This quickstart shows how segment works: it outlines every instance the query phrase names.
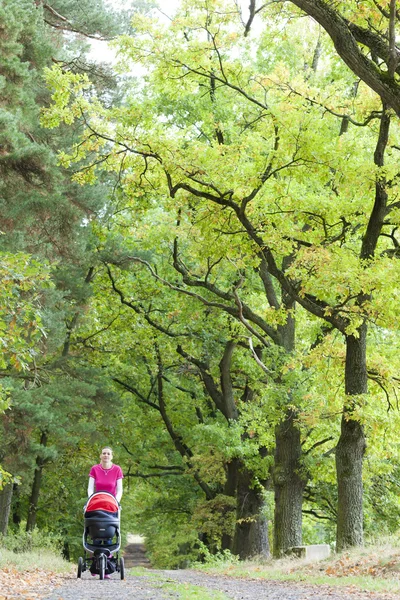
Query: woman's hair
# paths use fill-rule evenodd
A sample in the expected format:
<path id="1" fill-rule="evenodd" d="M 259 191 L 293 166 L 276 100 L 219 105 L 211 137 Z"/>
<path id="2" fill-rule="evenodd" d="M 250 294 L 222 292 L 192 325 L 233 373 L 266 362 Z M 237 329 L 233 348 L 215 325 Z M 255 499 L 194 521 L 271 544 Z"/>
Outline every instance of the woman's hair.
<path id="1" fill-rule="evenodd" d="M 105 449 L 109 449 L 113 454 L 113 449 L 109 446 L 102 446 L 101 448 L 101 452 Z"/>

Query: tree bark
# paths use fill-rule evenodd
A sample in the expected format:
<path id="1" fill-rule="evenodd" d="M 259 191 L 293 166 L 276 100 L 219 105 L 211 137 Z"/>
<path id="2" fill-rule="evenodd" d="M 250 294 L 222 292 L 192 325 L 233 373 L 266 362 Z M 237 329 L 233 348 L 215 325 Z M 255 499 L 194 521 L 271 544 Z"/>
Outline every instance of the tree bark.
<path id="1" fill-rule="evenodd" d="M 296 424 L 296 411 L 285 408 L 284 416 L 275 429 L 275 456 L 273 474 L 273 478 L 275 497 L 275 505 L 273 551 L 275 557 L 283 556 L 289 547 L 301 545 L 302 541 L 302 510 L 303 494 L 306 482 L 306 477 L 302 478 L 301 473 L 301 463 L 302 451 L 300 431 Z M 295 303 L 282 288 L 282 303 L 288 311 L 287 322 L 278 328 L 282 345 L 289 356 L 295 347 L 295 320 L 294 313 Z M 284 258 L 284 269 L 290 265 L 292 257 Z"/>
<path id="2" fill-rule="evenodd" d="M 257 556 L 269 557 L 270 553 L 268 533 L 268 521 L 263 513 L 264 503 L 263 489 L 260 486 L 254 485 L 253 476 L 244 466 L 239 472 L 238 478 L 237 497 L 237 517 L 233 548 L 233 553 L 239 556 L 241 560 L 248 559 Z"/>
<path id="3" fill-rule="evenodd" d="M 0 491 L 0 534 L 5 536 L 7 533 L 11 507 L 13 492 L 13 483 L 7 483 Z"/>
<path id="4" fill-rule="evenodd" d="M 362 480 L 363 458 L 366 446 L 364 430 L 360 422 L 351 416 L 361 394 L 368 394 L 367 357 L 367 326 L 365 322 L 358 330 L 358 336 L 346 335 L 345 392 L 347 399 L 344 408 L 341 425 L 341 433 L 336 451 L 336 465 L 338 493 L 337 550 L 341 550 L 347 547 L 361 545 L 363 541 L 363 485 Z M 375 190 L 375 199 L 361 247 L 360 258 L 365 260 L 374 256 L 377 245 L 387 213 L 387 183 L 385 177 L 380 174 L 376 177 Z M 389 137 L 390 117 L 384 104 L 380 125 L 379 134 L 374 154 L 374 162 L 376 166 L 382 168 Z M 357 302 L 361 306 L 368 298 L 361 295 Z"/>
<path id="5" fill-rule="evenodd" d="M 21 505 L 19 488 L 17 484 L 13 484 L 13 494 L 12 517 L 12 523 L 19 528 L 22 519 L 21 512 Z"/>
<path id="6" fill-rule="evenodd" d="M 28 514 L 27 518 L 26 531 L 33 531 L 36 523 L 37 510 L 42 478 L 43 469 L 45 462 L 41 456 L 38 456 L 36 460 L 36 465 L 32 487 L 28 507 Z M 41 446 L 46 447 L 47 443 L 47 435 L 44 431 L 42 433 L 40 442 Z"/>
<path id="7" fill-rule="evenodd" d="M 294 422 L 295 416 L 294 412 L 288 412 L 285 418 L 276 426 L 275 437 L 275 460 L 273 476 L 275 495 L 274 542 L 274 556 L 279 557 L 284 555 L 290 547 L 301 545 L 302 541 L 302 508 L 303 494 L 306 481 L 301 476 L 301 457 L 302 451 L 300 433 Z"/>
<path id="8" fill-rule="evenodd" d="M 235 498 L 236 496 L 238 481 L 238 473 L 239 459 L 233 458 L 226 466 L 226 481 L 224 487 L 224 493 L 228 496 Z M 221 546 L 223 550 L 233 550 L 234 536 L 227 533 L 222 534 Z"/>
<path id="9" fill-rule="evenodd" d="M 344 409 L 341 425 L 341 433 L 336 450 L 336 465 L 338 493 L 337 540 L 337 550 L 341 551 L 347 547 L 362 545 L 363 541 L 363 485 L 362 480 L 363 458 L 366 446 L 364 428 L 357 419 L 352 418 L 352 411 L 355 407 L 358 400 L 357 396 L 367 393 L 366 342 L 367 326 L 363 325 L 359 330 L 359 338 L 352 335 L 346 337 L 345 392 L 349 399 Z"/>
<path id="10" fill-rule="evenodd" d="M 34 476 L 28 508 L 28 514 L 26 528 L 26 532 L 32 531 L 35 527 L 36 523 L 37 509 L 42 477 L 43 465 L 41 465 L 36 467 L 34 474 Z"/>

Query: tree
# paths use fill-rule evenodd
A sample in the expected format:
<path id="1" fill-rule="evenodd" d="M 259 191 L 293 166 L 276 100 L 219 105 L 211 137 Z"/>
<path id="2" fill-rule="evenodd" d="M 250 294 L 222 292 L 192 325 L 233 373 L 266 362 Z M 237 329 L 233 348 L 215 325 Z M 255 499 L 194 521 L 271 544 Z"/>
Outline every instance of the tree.
<path id="1" fill-rule="evenodd" d="M 2 282 L 2 286 L 0 294 L 0 330 L 2 349 L 0 360 L 0 372 L 13 371 L 16 377 L 24 378 L 26 372 L 37 356 L 37 345 L 46 334 L 43 326 L 40 299 L 46 287 L 50 285 L 50 276 L 48 267 L 33 260 L 31 256 L 20 253 L 16 255 L 0 253 L 0 275 Z M 6 534 L 8 525 L 14 481 L 12 475 L 0 467 L 0 532 Z M 11 385 L 0 385 L 0 413 L 10 407 Z"/>
<path id="2" fill-rule="evenodd" d="M 198 504 L 195 511 L 209 512 L 208 523 L 214 523 L 210 531 L 205 524 L 198 524 L 200 531 L 210 548 L 232 548 L 243 557 L 269 553 L 265 520 L 263 516 L 263 479 L 268 478 L 269 461 L 259 458 L 257 466 L 249 463 L 247 455 L 251 448 L 251 461 L 258 452 L 258 443 L 240 439 L 240 404 L 251 400 L 249 377 L 245 375 L 245 362 L 240 361 L 240 367 L 232 364 L 233 357 L 238 355 L 234 339 L 222 339 L 225 335 L 236 336 L 233 325 L 223 327 L 224 319 L 201 307 L 195 300 L 188 303 L 185 297 L 179 299 L 156 281 L 152 283 L 140 265 L 131 270 L 114 250 L 114 261 L 120 268 L 108 263 L 106 271 L 110 280 L 100 283 L 95 321 L 99 331 L 84 334 L 80 332 L 74 343 L 87 339 L 90 346 L 101 358 L 104 351 L 109 360 L 104 367 L 120 388 L 132 396 L 144 410 L 150 411 L 152 426 L 141 425 L 141 437 L 149 440 L 148 428 L 161 427 L 162 432 L 155 437 L 154 444 L 158 447 L 160 436 L 168 435 L 179 457 L 172 459 L 177 475 L 193 477 L 204 497 Z M 157 476 L 157 471 L 168 477 L 168 466 L 156 467 L 148 463 L 148 451 L 143 456 L 136 458 L 139 464 L 137 468 L 144 478 Z M 237 502 L 238 516 L 234 547 L 231 513 L 240 487 L 241 495 Z M 110 282 L 117 298 L 110 297 L 104 306 Z M 221 435 L 221 442 L 216 445 L 214 435 Z M 118 354 L 118 360 L 111 358 L 111 354 Z M 133 435 L 123 432 L 124 439 Z M 125 349 L 121 351 L 121 338 Z M 199 389 L 199 380 L 204 388 Z"/>
<path id="3" fill-rule="evenodd" d="M 383 103 L 373 162 L 377 170 L 374 202 L 360 242 L 359 258 L 363 264 L 373 259 L 383 235 L 391 237 L 395 252 L 398 246 L 394 227 L 391 234 L 386 233 L 388 226 L 392 228 L 394 224 L 387 216 L 397 208 L 397 203 L 389 200 L 389 195 L 393 190 L 393 182 L 387 180 L 385 173 L 385 157 L 389 141 L 390 107 L 400 114 L 396 76 L 399 63 L 399 55 L 395 39 L 398 16 L 395 0 L 389 2 L 384 5 L 374 1 L 360 13 L 357 6 L 346 3 L 315 2 L 299 0 L 292 2 L 321 24 L 331 38 L 339 55 L 350 69 L 378 95 Z M 368 393 L 366 347 L 367 324 L 364 320 L 355 330 L 345 335 L 347 348 L 346 357 L 345 392 L 349 397 L 349 401 L 345 403 L 342 424 L 342 434 L 337 447 L 338 505 L 338 548 L 361 544 L 363 539 L 362 484 L 362 463 L 365 450 L 364 431 L 359 421 L 350 417 L 357 404 L 355 397 Z M 371 295 L 361 290 L 356 296 L 356 305 L 362 311 L 371 300 Z M 346 334 L 346 321 L 343 328 L 336 318 L 334 326 Z M 347 126 L 348 115 L 342 115 Z M 362 48 L 368 50 L 366 55 Z"/>
<path id="4" fill-rule="evenodd" d="M 25 482 L 32 482 L 32 490 L 23 492 L 30 496 L 27 528 L 32 529 L 35 522 L 43 469 L 58 454 L 55 445 L 62 451 L 63 439 L 54 435 L 54 423 L 64 427 L 64 418 L 57 402 L 69 389 L 72 401 L 80 397 L 84 378 L 99 375 L 67 364 L 69 350 L 68 339 L 84 309 L 88 296 L 91 268 L 89 254 L 91 234 L 90 228 L 82 226 L 104 209 L 106 192 L 104 184 L 84 194 L 77 184 L 71 184 L 69 174 L 57 165 L 56 149 L 68 145 L 76 133 L 66 129 L 51 135 L 40 128 L 40 110 L 50 100 L 42 76 L 43 68 L 56 62 L 69 71 L 91 72 L 100 93 L 104 92 L 106 73 L 104 69 L 96 68 L 84 57 L 89 47 L 76 39 L 67 45 L 61 31 L 81 28 L 85 36 L 98 35 L 103 26 L 109 34 L 116 31 L 114 20 L 104 13 L 104 5 L 86 3 L 35 3 L 29 0 L 1 3 L 0 18 L 3 33 L 0 40 L 3 94 L 0 108 L 1 134 L 0 168 L 2 177 L 0 186 L 1 238 L 1 268 L 3 281 L 0 323 L 3 345 L 1 372 L 10 410 L 0 418 L 9 426 L 2 436 L 3 447 L 13 452 L 4 458 L 4 463 L 13 476 L 23 473 Z M 88 400 L 97 393 L 88 380 L 86 389 Z M 21 406 L 25 407 L 25 416 L 21 416 Z M 16 456 L 25 450 L 28 456 Z M 4 523 L 8 522 L 8 515 L 4 514 Z M 16 422 L 20 428 L 15 436 Z M 26 421 L 28 413 L 33 421 Z M 75 386 L 70 381 L 75 376 Z"/>
<path id="5" fill-rule="evenodd" d="M 383 303 L 372 291 L 384 292 L 392 311 L 380 312 L 378 326 L 390 327 L 394 314 L 389 301 L 391 290 L 384 286 L 381 273 L 390 273 L 393 286 L 399 285 L 393 255 L 397 247 L 396 165 L 393 157 L 398 133 L 393 131 L 392 153 L 384 167 L 391 115 L 372 92 L 361 96 L 361 84 L 355 90 L 352 74 L 343 69 L 325 37 L 318 42 L 326 51 L 327 62 L 323 72 L 306 67 L 314 63 L 315 51 L 300 35 L 276 44 L 280 21 L 275 6 L 269 7 L 278 29 L 264 34 L 255 53 L 250 39 L 240 37 L 234 7 L 229 17 L 215 6 L 183 7 L 179 18 L 163 31 L 148 21 L 142 22 L 134 38 L 122 37 L 120 46 L 128 59 L 145 62 L 149 69 L 145 90 L 133 90 L 126 109 L 109 111 L 84 97 L 80 82 L 67 81 L 55 70 L 48 78 L 56 90 L 61 84 L 69 89 L 47 114 L 46 123 L 53 126 L 83 110 L 88 128 L 78 151 L 63 157 L 67 164 L 96 150 L 100 157 L 76 177 L 81 181 L 93 181 L 97 168 L 119 169 L 125 190 L 142 211 L 152 201 L 154 188 L 167 211 L 178 204 L 183 214 L 195 214 L 195 223 L 208 214 L 208 234 L 216 231 L 243 246 L 242 263 L 258 269 L 269 301 L 277 292 L 288 310 L 282 322 L 289 332 L 294 302 L 323 323 L 319 336 L 334 328 L 342 334 L 346 345 L 342 430 L 337 452 L 339 501 L 338 548 L 362 542 L 362 466 L 365 443 L 364 430 L 357 413 L 367 389 L 368 370 L 366 360 L 367 323 L 372 323 Z M 195 277 L 176 251 L 173 262 L 185 286 L 215 286 L 217 269 L 213 265 L 201 278 Z M 299 473 L 300 437 L 289 395 L 285 420 L 293 424 L 293 437 L 281 446 L 295 452 L 289 462 L 291 473 Z M 250 324 L 240 299 L 234 303 L 237 287 L 233 287 L 230 310 Z M 254 334 L 262 335 L 264 325 L 258 320 L 252 325 Z M 365 209 L 366 200 L 372 207 L 371 213 Z M 268 51 L 268 66 L 262 59 Z M 373 166 L 373 183 L 369 175 Z"/>
<path id="6" fill-rule="evenodd" d="M 296 449 L 293 443 L 293 457 L 288 457 L 285 453 L 277 454 L 277 464 L 283 457 L 284 465 L 276 467 L 280 474 L 276 479 L 276 489 L 282 488 L 282 493 L 277 496 L 277 507 L 276 530 L 282 538 L 276 541 L 276 545 L 283 548 L 299 544 L 301 540 L 301 500 L 303 483 L 296 473 L 300 471 L 299 457 L 301 453 L 300 440 L 297 427 L 294 425 L 295 413 L 290 409 L 287 416 L 277 428 L 276 433 L 278 444 L 286 444 L 287 427 L 293 427 L 293 433 L 292 442 L 296 441 Z M 266 321 L 263 325 L 264 333 L 271 336 L 276 343 L 289 352 L 293 347 L 294 340 L 293 335 L 294 331 L 292 318 L 290 316 L 285 324 L 283 320 L 271 327 Z M 259 268 L 259 276 L 267 291 L 268 299 L 274 309 L 279 308 L 279 301 L 271 283 L 263 262 Z M 185 265 L 179 257 L 179 246 L 177 246 L 174 264 L 182 276 L 185 285 L 190 285 L 190 279 L 185 272 Z M 226 310 L 239 318 L 240 312 L 236 302 L 234 293 L 230 292 L 225 297 L 230 303 Z M 280 521 L 279 515 L 293 515 L 294 504 L 296 498 L 296 516 L 292 519 L 284 518 L 284 523 Z M 255 320 L 258 327 L 262 321 L 254 312 L 250 318 Z M 291 307 L 291 300 L 287 297 L 282 303 Z M 290 508 L 280 509 L 281 505 L 289 504 Z M 201 281 L 193 281 L 193 285 L 201 285 Z M 249 311 L 246 307 L 245 316 L 249 319 Z M 212 94 L 211 101 L 213 106 L 215 102 Z M 263 341 L 264 346 L 268 346 L 269 342 Z M 60 74 L 52 73 L 58 78 Z M 221 294 L 225 292 L 216 292 Z"/>

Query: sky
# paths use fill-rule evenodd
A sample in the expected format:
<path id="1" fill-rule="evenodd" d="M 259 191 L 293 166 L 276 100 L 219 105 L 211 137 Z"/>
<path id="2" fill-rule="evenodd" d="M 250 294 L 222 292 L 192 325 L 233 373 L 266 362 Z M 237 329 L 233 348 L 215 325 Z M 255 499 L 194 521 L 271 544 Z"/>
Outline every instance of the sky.
<path id="1" fill-rule="evenodd" d="M 92 50 L 91 55 L 94 60 L 98 60 L 100 62 L 115 62 L 115 52 L 109 48 L 107 42 L 98 41 L 94 40 L 92 44 Z M 166 19 L 171 18 L 180 3 L 180 0 L 158 0 L 157 3 L 160 10 L 160 18 L 163 19 L 163 14 Z M 126 0 L 106 0 L 106 3 L 117 9 L 120 8 L 126 8 Z M 244 15 L 248 10 L 248 6 L 249 0 L 239 0 L 239 5 L 241 5 Z"/>
<path id="2" fill-rule="evenodd" d="M 92 50 L 90 54 L 93 59 L 100 62 L 115 62 L 115 53 L 112 49 L 108 47 L 108 43 L 100 40 L 94 40 L 91 42 Z M 166 19 L 174 14 L 180 0 L 158 0 L 157 4 L 158 4 L 160 11 L 160 16 L 165 15 Z M 106 0 L 107 4 L 117 9 L 120 8 L 126 8 L 126 0 Z"/>

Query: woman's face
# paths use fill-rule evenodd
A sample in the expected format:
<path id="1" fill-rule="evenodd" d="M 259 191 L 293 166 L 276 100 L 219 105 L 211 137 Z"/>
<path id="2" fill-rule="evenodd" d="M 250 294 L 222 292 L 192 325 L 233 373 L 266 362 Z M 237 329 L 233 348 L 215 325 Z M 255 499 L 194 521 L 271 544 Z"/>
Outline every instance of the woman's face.
<path id="1" fill-rule="evenodd" d="M 104 447 L 101 452 L 100 457 L 102 461 L 107 462 L 112 460 L 113 456 L 112 450 L 110 448 Z"/>

